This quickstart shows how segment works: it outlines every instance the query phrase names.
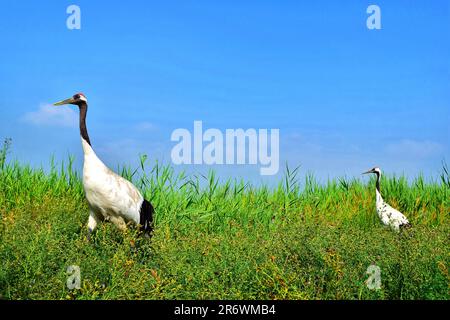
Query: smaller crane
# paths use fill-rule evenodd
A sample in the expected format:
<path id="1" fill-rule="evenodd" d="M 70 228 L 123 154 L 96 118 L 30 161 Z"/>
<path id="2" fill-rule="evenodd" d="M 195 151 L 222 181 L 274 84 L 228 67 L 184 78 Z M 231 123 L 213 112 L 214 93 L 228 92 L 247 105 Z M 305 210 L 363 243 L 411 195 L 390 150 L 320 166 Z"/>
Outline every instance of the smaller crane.
<path id="1" fill-rule="evenodd" d="M 380 183 L 381 171 L 379 167 L 375 167 L 370 170 L 362 174 L 367 174 L 371 173 L 376 174 L 377 178 L 376 183 L 376 207 L 377 213 L 379 217 L 383 224 L 388 226 L 392 228 L 396 231 L 398 231 L 402 228 L 410 228 L 411 225 L 407 218 L 400 212 L 392 207 L 384 201 L 381 195 L 380 188 Z"/>

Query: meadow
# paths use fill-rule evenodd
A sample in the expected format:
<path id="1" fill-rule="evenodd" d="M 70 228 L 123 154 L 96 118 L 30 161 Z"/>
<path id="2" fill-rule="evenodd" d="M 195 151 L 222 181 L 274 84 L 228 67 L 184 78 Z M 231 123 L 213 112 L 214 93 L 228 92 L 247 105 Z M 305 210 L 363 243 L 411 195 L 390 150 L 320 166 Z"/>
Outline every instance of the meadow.
<path id="1" fill-rule="evenodd" d="M 121 167 L 119 174 L 133 181 L 155 207 L 155 229 L 152 239 L 137 237 L 135 229 L 123 234 L 110 224 L 101 224 L 89 243 L 86 239 L 87 204 L 84 198 L 80 173 L 73 169 L 73 157 L 60 164 L 52 163 L 51 170 L 47 171 L 8 159 L 8 141 L 0 152 L 0 298 L 5 299 L 445 299 L 449 299 L 449 247 L 450 179 L 447 164 L 443 164 L 442 174 L 432 179 L 382 176 L 381 187 L 385 200 L 405 214 L 413 224 L 413 228 L 398 234 L 380 224 L 375 209 L 375 182 L 341 178 L 319 184 L 311 174 L 299 180 L 301 167 L 285 169 L 285 176 L 276 187 L 254 186 L 243 180 L 220 181 L 212 170 L 207 176 L 191 176 L 174 172 L 173 168 L 142 157 L 140 168 Z M 369 276 L 366 271 L 372 263 L 381 269 L 381 286 L 379 290 L 370 290 L 365 283 Z M 82 288 L 71 290 L 67 286 L 67 268 L 72 265 L 80 266 Z"/>

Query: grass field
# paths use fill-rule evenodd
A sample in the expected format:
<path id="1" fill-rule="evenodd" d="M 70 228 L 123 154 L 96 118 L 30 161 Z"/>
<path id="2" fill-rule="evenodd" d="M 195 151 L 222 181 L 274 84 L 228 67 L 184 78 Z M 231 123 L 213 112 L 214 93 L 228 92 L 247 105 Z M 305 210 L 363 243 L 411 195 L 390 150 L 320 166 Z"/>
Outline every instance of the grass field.
<path id="1" fill-rule="evenodd" d="M 444 163 L 442 175 L 431 181 L 418 177 L 411 181 L 404 177 L 382 177 L 381 188 L 386 200 L 408 216 L 414 228 L 398 235 L 382 225 L 376 217 L 374 179 L 367 183 L 357 180 L 339 179 L 318 185 L 313 176 L 297 181 L 299 170 L 286 169 L 285 178 L 274 188 L 255 186 L 238 181 L 218 181 L 212 171 L 207 177 L 188 177 L 173 172 L 172 168 L 154 163 L 148 168 L 144 157 L 138 170 L 123 169 L 121 174 L 134 182 L 156 207 L 155 230 L 152 240 L 137 237 L 133 229 L 124 235 L 111 224 L 102 224 L 89 243 L 86 238 L 87 205 L 84 198 L 80 175 L 72 169 L 72 158 L 65 164 L 53 165 L 50 172 L 6 160 L 7 144 L 0 153 L 0 294 L 2 299 L 449 299 L 449 242 L 450 182 L 448 169 Z M 381 269 L 381 290 L 369 290 L 365 283 L 369 275 L 365 272 L 372 263 Z M 70 265 L 79 265 L 81 272 L 81 289 L 69 290 L 66 285 Z"/>

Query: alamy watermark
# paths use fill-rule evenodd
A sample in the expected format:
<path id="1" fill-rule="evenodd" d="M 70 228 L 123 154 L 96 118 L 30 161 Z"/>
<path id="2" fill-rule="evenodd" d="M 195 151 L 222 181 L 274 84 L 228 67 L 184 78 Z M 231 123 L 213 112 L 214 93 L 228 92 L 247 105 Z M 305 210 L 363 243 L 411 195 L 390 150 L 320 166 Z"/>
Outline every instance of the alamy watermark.
<path id="1" fill-rule="evenodd" d="M 377 5 L 369 5 L 367 8 L 366 13 L 371 15 L 367 18 L 366 23 L 366 25 L 369 30 L 380 30 L 381 28 L 381 10 L 379 6 Z"/>
<path id="2" fill-rule="evenodd" d="M 66 25 L 69 30 L 77 30 L 81 29 L 81 10 L 79 6 L 77 5 L 71 5 L 67 7 L 66 12 L 69 15 L 66 21 Z"/>
<path id="3" fill-rule="evenodd" d="M 203 132 L 203 125 L 202 121 L 194 121 L 193 131 L 192 135 L 188 129 L 180 128 L 173 131 L 171 137 L 171 141 L 179 142 L 172 148 L 171 155 L 172 162 L 177 165 L 184 164 L 228 165 L 239 164 L 260 165 L 260 175 L 275 175 L 279 169 L 279 129 L 270 129 L 270 134 L 268 129 L 226 129 L 224 133 L 218 129 L 210 128 Z"/>
<path id="4" fill-rule="evenodd" d="M 69 290 L 80 289 L 81 287 L 81 274 L 80 267 L 76 265 L 72 265 L 67 268 L 66 272 L 68 276 L 66 283 L 67 287 Z"/>
<path id="5" fill-rule="evenodd" d="M 381 288 L 381 268 L 373 264 L 367 268 L 366 272 L 369 276 L 369 278 L 365 282 L 368 289 L 373 290 L 380 290 Z"/>

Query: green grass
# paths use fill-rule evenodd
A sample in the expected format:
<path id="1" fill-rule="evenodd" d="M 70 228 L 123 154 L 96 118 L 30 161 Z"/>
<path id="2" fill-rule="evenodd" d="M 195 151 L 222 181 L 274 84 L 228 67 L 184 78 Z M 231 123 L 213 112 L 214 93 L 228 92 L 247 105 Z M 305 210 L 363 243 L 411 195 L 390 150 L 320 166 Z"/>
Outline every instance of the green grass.
<path id="1" fill-rule="evenodd" d="M 276 188 L 256 187 L 241 181 L 218 181 L 213 171 L 208 176 L 191 177 L 175 173 L 171 167 L 154 163 L 151 169 L 147 169 L 146 158 L 142 156 L 140 169 L 132 170 L 128 168 L 121 169 L 121 174 L 134 182 L 156 208 L 155 233 L 151 240 L 136 237 L 135 230 L 123 234 L 110 224 L 101 224 L 90 243 L 86 241 L 87 207 L 79 174 L 72 169 L 73 158 L 65 164 L 53 165 L 49 172 L 6 160 L 7 145 L 0 154 L 0 296 L 5 299 L 449 299 L 449 175 L 445 163 L 442 175 L 435 181 L 425 181 L 421 176 L 410 182 L 404 177 L 384 177 L 380 185 L 387 201 L 407 215 L 414 227 L 406 233 L 397 234 L 382 226 L 376 215 L 374 181 L 364 183 L 358 180 L 338 179 L 319 185 L 311 174 L 303 181 L 296 180 L 300 169 L 286 170 L 285 178 Z M 381 290 L 368 290 L 366 269 L 373 263 L 381 267 Z M 81 290 L 68 290 L 66 269 L 71 265 L 78 265 L 81 270 Z"/>

